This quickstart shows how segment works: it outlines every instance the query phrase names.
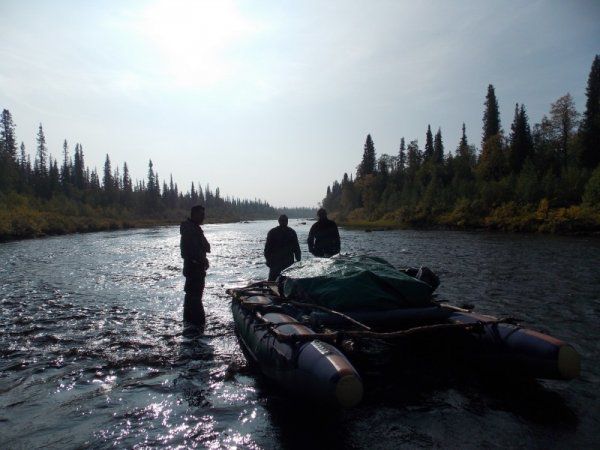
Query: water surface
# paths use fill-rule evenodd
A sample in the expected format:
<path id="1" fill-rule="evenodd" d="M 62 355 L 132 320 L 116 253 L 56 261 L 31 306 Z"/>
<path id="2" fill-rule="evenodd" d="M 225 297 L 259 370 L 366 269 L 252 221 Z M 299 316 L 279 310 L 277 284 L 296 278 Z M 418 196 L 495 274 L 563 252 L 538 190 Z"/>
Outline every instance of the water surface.
<path id="1" fill-rule="evenodd" d="M 575 448 L 599 446 L 600 326 L 600 239 L 544 236 L 432 231 L 395 231 L 370 233 L 341 230 L 342 250 L 381 256 L 400 267 L 427 265 L 440 275 L 439 297 L 457 304 L 472 303 L 478 312 L 517 317 L 527 325 L 573 343 L 583 356 L 582 378 L 569 382 L 540 382 L 526 385 L 492 382 L 483 377 L 454 378 L 425 376 L 397 382 L 390 376 L 383 382 L 366 381 L 366 399 L 355 409 L 336 412 L 323 411 L 318 405 L 299 405 L 260 378 L 248 367 L 235 337 L 226 289 L 267 277 L 262 254 L 266 233 L 275 222 L 255 222 L 247 224 L 206 225 L 205 231 L 213 250 L 205 294 L 208 324 L 204 333 L 184 328 L 181 320 L 183 299 L 178 227 L 85 234 L 0 244 L 0 448 L 131 447 L 135 446 L 220 448 L 335 447 L 365 448 L 426 447 L 500 447 Z M 304 257 L 308 257 L 305 241 L 310 227 L 293 220 L 289 224 L 297 230 Z"/>

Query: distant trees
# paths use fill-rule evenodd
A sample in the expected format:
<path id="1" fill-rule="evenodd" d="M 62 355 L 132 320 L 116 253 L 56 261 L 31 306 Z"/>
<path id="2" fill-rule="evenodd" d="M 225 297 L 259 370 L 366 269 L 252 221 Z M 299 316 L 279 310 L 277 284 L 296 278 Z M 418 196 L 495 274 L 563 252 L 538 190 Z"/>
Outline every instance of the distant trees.
<path id="1" fill-rule="evenodd" d="M 462 125 L 462 134 L 454 153 L 445 151 L 441 128 L 433 135 L 431 125 L 426 126 L 424 151 L 420 149 L 417 139 L 406 144 L 403 136 L 396 156 L 383 153 L 377 160 L 371 135 L 367 135 L 362 158 L 355 181 L 345 173 L 341 183 L 336 181 L 328 189 L 323 203 L 329 209 L 350 220 L 374 220 L 387 217 L 418 222 L 441 220 L 440 217 L 451 217 L 462 223 L 481 223 L 486 215 L 499 208 L 504 212 L 526 207 L 534 212 L 580 204 L 600 210 L 600 146 L 598 139 L 600 128 L 600 59 L 596 55 L 588 80 L 586 109 L 581 124 L 571 95 L 567 93 L 551 104 L 548 115 L 532 127 L 524 104 L 516 103 L 509 136 L 505 138 L 501 125 L 498 102 L 494 86 L 490 84 L 487 89 L 482 120 L 481 152 L 468 143 L 465 124 Z"/>
<path id="2" fill-rule="evenodd" d="M 596 55 L 592 65 L 588 80 L 586 91 L 587 101 L 582 123 L 580 130 L 582 145 L 580 160 L 583 166 L 592 170 L 599 165 L 600 161 L 600 56 Z"/>
<path id="3" fill-rule="evenodd" d="M 110 156 L 106 154 L 101 174 L 97 170 L 86 167 L 83 146 L 76 142 L 71 156 L 67 139 L 63 141 L 60 160 L 49 153 L 42 123 L 38 127 L 34 162 L 32 168 L 31 159 L 22 142 L 18 149 L 14 123 L 10 111 L 3 109 L 0 119 L 0 240 L 13 232 L 5 230 L 6 223 L 19 227 L 23 220 L 11 219 L 2 208 L 7 207 L 12 208 L 14 203 L 8 203 L 8 198 L 15 199 L 17 195 L 21 204 L 31 203 L 36 208 L 58 208 L 66 214 L 89 214 L 91 210 L 112 216 L 148 218 L 169 215 L 169 211 L 173 211 L 175 216 L 180 217 L 186 214 L 185 210 L 198 203 L 204 203 L 209 210 L 209 217 L 233 219 L 237 217 L 252 218 L 276 217 L 277 211 L 266 202 L 258 200 L 245 200 L 227 197 L 223 198 L 218 187 L 214 191 L 207 185 L 204 190 L 193 185 L 188 193 L 181 192 L 171 175 L 169 184 L 161 181 L 150 159 L 146 180 L 133 182 L 126 162 L 121 169 L 113 165 Z M 60 229 L 59 225 L 44 221 L 44 227 L 50 230 Z M 15 235 L 36 235 L 31 231 L 13 231 Z M 25 215 L 33 217 L 35 211 L 30 211 Z"/>

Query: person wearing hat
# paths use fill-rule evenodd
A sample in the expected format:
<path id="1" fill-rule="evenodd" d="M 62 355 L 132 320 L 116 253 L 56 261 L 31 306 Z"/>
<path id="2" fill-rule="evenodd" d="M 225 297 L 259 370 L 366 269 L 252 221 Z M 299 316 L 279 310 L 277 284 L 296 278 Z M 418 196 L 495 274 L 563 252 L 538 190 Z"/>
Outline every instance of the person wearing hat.
<path id="1" fill-rule="evenodd" d="M 296 261 L 301 261 L 301 252 L 296 232 L 292 228 L 288 227 L 288 216 L 282 215 L 278 218 L 279 226 L 273 228 L 268 232 L 264 252 L 266 263 L 269 269 L 268 281 L 274 281 L 284 269 L 290 266 L 294 263 L 294 257 Z"/>

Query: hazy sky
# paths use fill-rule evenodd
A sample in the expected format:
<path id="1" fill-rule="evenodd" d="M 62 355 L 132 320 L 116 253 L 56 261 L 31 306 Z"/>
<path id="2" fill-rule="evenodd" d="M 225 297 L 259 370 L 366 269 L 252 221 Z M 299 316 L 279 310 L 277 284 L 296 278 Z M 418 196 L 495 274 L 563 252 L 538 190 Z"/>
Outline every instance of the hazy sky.
<path id="1" fill-rule="evenodd" d="M 471 142 L 479 146 L 483 103 L 488 83 L 495 86 L 500 105 L 504 130 L 509 130 L 515 102 L 525 103 L 532 123 L 538 122 L 554 100 L 570 91 L 580 111 L 584 110 L 586 81 L 595 54 L 600 52 L 600 1 L 321 1 L 206 1 L 180 0 L 91 2 L 52 0 L 42 1 L 0 0 L 0 107 L 12 111 L 19 137 L 33 154 L 38 123 L 43 123 L 50 152 L 59 157 L 63 140 L 82 143 L 88 165 L 101 168 L 108 152 L 114 165 L 127 162 L 135 178 L 144 178 L 150 158 L 162 179 L 170 174 L 187 190 L 191 180 L 220 187 L 223 194 L 265 199 L 277 206 L 316 205 L 324 195 L 326 186 L 346 172 L 355 172 L 367 133 L 371 133 L 378 153 L 397 153 L 400 138 L 417 139 L 422 147 L 427 124 L 442 130 L 446 149 L 456 149 L 463 120 Z"/>

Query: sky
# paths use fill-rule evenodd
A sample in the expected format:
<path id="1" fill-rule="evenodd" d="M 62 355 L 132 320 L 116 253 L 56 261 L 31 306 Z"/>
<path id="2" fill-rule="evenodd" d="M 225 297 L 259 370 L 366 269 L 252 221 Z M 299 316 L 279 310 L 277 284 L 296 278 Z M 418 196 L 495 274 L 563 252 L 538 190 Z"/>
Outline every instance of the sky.
<path id="1" fill-rule="evenodd" d="M 488 84 L 494 85 L 499 102 L 503 128 L 509 131 L 515 103 L 524 103 L 532 124 L 540 121 L 557 98 L 570 92 L 580 113 L 584 110 L 587 78 L 594 56 L 600 52 L 600 1 L 420 1 L 352 0 L 304 1 L 165 0 L 88 2 L 57 0 L 0 0 L 0 108 L 9 109 L 17 126 L 17 137 L 34 154 L 37 128 L 42 123 L 50 152 L 60 158 L 64 138 L 72 150 L 76 142 L 82 143 L 87 165 L 101 169 L 107 152 L 114 166 L 126 161 L 134 178 L 144 178 L 150 158 L 161 179 L 172 176 L 181 189 L 188 190 L 191 181 L 220 188 L 222 195 L 265 200 L 276 206 L 315 206 L 323 199 L 327 186 L 345 173 L 355 173 L 367 134 L 371 133 L 378 154 L 397 154 L 401 137 L 424 144 L 427 125 L 442 130 L 445 149 L 456 149 L 464 121 L 470 143 L 480 146 L 483 106 Z"/>

